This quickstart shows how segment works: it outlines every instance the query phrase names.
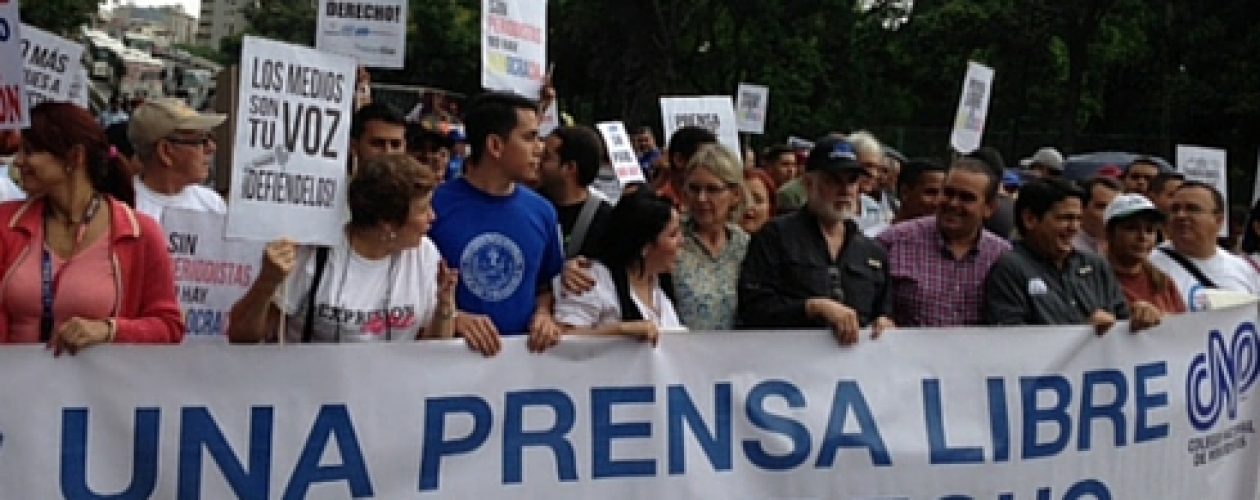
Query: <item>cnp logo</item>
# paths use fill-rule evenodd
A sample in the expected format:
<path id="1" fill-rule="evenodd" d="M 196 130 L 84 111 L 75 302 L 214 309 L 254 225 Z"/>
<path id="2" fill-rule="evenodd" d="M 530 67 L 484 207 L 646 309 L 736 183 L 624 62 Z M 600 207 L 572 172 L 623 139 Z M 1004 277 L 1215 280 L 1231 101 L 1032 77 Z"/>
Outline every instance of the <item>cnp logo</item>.
<path id="1" fill-rule="evenodd" d="M 1231 421 L 1236 418 L 1238 404 L 1254 385 L 1260 372 L 1260 337 L 1253 323 L 1243 322 L 1237 327 L 1231 339 L 1227 342 L 1220 330 L 1212 330 L 1208 337 L 1207 353 L 1198 353 L 1191 361 L 1186 378 L 1187 412 L 1191 424 L 1199 431 L 1209 430 L 1218 420 L 1224 411 Z"/>

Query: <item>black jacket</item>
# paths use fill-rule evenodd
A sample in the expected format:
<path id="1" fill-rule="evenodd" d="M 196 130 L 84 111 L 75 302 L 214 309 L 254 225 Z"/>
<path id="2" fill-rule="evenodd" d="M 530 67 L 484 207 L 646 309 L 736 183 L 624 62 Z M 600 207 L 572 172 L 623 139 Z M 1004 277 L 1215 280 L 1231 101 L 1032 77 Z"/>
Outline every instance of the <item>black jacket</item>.
<path id="1" fill-rule="evenodd" d="M 826 297 L 837 299 L 857 312 L 860 324 L 864 327 L 880 316 L 891 316 L 891 283 L 886 251 L 877 243 L 863 235 L 855 223 L 847 220 L 845 238 L 837 260 L 831 257 L 817 219 L 806 207 L 796 212 L 780 216 L 767 223 L 752 239 L 742 266 L 739 282 L 739 317 L 743 326 L 755 328 L 804 327 L 826 327 L 820 319 L 806 317 L 805 305 L 808 299 Z M 839 287 L 832 287 L 833 274 L 839 277 Z"/>

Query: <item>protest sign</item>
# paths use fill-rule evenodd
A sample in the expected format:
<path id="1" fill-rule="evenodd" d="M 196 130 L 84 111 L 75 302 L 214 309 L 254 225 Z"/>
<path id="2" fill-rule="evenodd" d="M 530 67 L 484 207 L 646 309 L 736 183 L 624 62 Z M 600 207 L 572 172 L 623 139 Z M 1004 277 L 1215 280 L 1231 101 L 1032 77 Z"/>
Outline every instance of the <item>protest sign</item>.
<path id="1" fill-rule="evenodd" d="M 1203 182 L 1216 188 L 1225 200 L 1224 206 L 1229 208 L 1227 182 L 1227 162 L 1226 151 L 1222 149 L 1187 145 L 1176 145 L 1176 162 L 1177 170 L 1183 174 L 1187 180 L 1193 180 Z M 1228 222 L 1229 210 L 1225 209 L 1224 214 L 1225 220 L 1220 229 L 1219 235 L 1223 237 L 1228 235 L 1229 221 Z"/>
<path id="2" fill-rule="evenodd" d="M 406 0 L 375 0 L 347 2 L 338 0 L 321 0 L 319 7 L 315 46 L 319 50 L 354 58 L 361 65 L 370 67 L 400 69 L 404 67 L 406 42 L 408 5 Z"/>
<path id="3" fill-rule="evenodd" d="M 964 154 L 973 152 L 981 146 L 983 133 L 992 91 L 993 69 L 975 62 L 968 62 L 968 68 L 963 81 L 962 90 L 950 139 L 951 146 L 957 151 Z"/>
<path id="4" fill-rule="evenodd" d="M 21 26 L 18 1 L 0 0 L 0 130 L 25 128 L 30 126 L 29 107 L 25 91 L 25 78 L 22 51 Z"/>
<path id="5" fill-rule="evenodd" d="M 623 122 L 604 122 L 595 124 L 603 139 L 618 182 L 623 187 L 630 183 L 646 181 L 644 175 L 635 153 Z"/>
<path id="6" fill-rule="evenodd" d="M 257 276 L 264 249 L 264 243 L 225 239 L 226 218 L 224 214 L 205 211 L 176 208 L 168 208 L 163 212 L 161 224 L 166 234 L 174 271 L 177 296 L 183 310 L 186 327 L 186 341 L 208 339 L 225 340 L 230 309 L 248 290 Z"/>
<path id="7" fill-rule="evenodd" d="M 740 83 L 738 87 L 736 108 L 739 131 L 756 134 L 763 134 L 766 120 L 766 114 L 768 107 L 768 100 L 769 88 L 764 86 L 744 83 Z"/>
<path id="8" fill-rule="evenodd" d="M 22 39 L 22 60 L 24 64 L 26 83 L 26 94 L 31 108 L 44 101 L 65 102 L 77 102 L 74 82 L 79 76 L 83 46 L 29 25 L 23 24 L 20 31 Z M 84 85 L 80 84 L 78 92 L 85 91 Z"/>
<path id="9" fill-rule="evenodd" d="M 538 98 L 546 76 L 546 0 L 482 0 L 482 86 L 487 89 L 511 91 L 532 98 Z"/>
<path id="10" fill-rule="evenodd" d="M 558 106 L 558 101 L 551 103 L 539 118 L 539 132 L 541 137 L 546 137 L 553 131 L 560 126 Z"/>
<path id="11" fill-rule="evenodd" d="M 97 346 L 69 359 L 55 359 L 39 345 L 0 349 L 0 432 L 0 489 L 7 498 L 564 498 L 617 499 L 752 498 L 1007 500 L 1195 499 L 1236 500 L 1255 498 L 1260 455 L 1254 424 L 1260 412 L 1255 304 L 1225 310 L 1168 316 L 1161 327 L 1132 336 L 1123 322 L 1100 338 L 1087 326 L 898 330 L 844 349 L 826 331 L 718 332 L 664 335 L 658 348 L 634 340 L 567 337 L 544 354 L 529 353 L 523 336 L 507 337 L 498 356 L 487 361 L 458 340 L 360 346 Z"/>
<path id="12" fill-rule="evenodd" d="M 664 124 L 665 138 L 671 137 L 677 129 L 687 126 L 696 126 L 707 129 L 715 134 L 721 144 L 729 149 L 737 157 L 742 158 L 742 150 L 739 139 L 739 131 L 731 98 L 727 96 L 708 96 L 704 97 L 661 97 L 660 103 Z"/>
<path id="13" fill-rule="evenodd" d="M 342 238 L 342 227 L 346 219 L 346 175 L 356 67 L 352 59 L 307 48 L 254 37 L 246 37 L 243 43 L 233 153 L 233 171 L 227 237 L 269 241 L 284 237 L 299 243 L 316 244 L 333 244 Z"/>

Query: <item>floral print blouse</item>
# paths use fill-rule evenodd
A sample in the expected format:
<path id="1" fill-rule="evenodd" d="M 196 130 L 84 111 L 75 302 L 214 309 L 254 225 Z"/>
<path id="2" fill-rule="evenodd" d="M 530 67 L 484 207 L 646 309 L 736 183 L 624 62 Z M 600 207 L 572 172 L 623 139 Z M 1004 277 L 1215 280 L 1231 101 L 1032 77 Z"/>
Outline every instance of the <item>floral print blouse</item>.
<path id="1" fill-rule="evenodd" d="M 684 241 L 673 277 L 676 295 L 677 312 L 684 325 L 691 331 L 731 330 L 735 327 L 737 312 L 737 285 L 742 262 L 748 249 L 750 235 L 734 224 L 726 224 L 727 240 L 719 255 L 711 255 L 700 241 L 694 221 L 688 220 L 684 225 Z"/>

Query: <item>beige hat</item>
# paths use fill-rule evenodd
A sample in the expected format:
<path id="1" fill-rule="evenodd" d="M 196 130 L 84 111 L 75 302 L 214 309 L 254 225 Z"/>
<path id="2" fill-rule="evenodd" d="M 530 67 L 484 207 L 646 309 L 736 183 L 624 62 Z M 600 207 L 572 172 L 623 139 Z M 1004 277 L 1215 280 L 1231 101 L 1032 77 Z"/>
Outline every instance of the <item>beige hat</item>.
<path id="1" fill-rule="evenodd" d="M 202 130 L 207 131 L 223 123 L 227 116 L 222 114 L 201 114 L 189 107 L 183 100 L 174 98 L 160 98 L 147 100 L 133 112 L 128 129 L 128 137 L 135 149 L 139 151 L 150 151 L 157 141 L 177 130 Z"/>

